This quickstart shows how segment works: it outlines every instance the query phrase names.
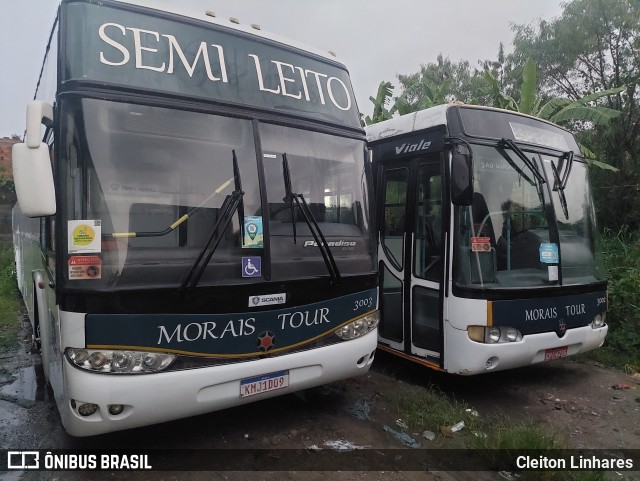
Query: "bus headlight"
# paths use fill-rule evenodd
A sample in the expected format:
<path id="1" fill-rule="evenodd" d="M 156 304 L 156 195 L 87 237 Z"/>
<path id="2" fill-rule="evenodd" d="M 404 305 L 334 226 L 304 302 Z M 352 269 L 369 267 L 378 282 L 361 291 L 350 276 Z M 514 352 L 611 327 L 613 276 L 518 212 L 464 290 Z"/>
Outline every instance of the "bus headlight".
<path id="1" fill-rule="evenodd" d="M 136 360 L 134 358 L 134 354 L 130 352 L 125 352 L 117 351 L 113 353 L 111 360 L 111 370 L 119 372 L 131 372 L 136 364 Z"/>
<path id="2" fill-rule="evenodd" d="M 606 313 L 601 313 L 603 314 L 597 314 L 594 318 L 590 326 L 594 329 L 600 328 L 604 326 L 606 318 Z"/>
<path id="3" fill-rule="evenodd" d="M 517 329 L 512 327 L 498 326 L 479 326 L 473 325 L 467 327 L 468 338 L 479 343 L 495 344 L 496 343 L 507 343 L 520 341 L 523 337 L 521 332 Z"/>
<path id="4" fill-rule="evenodd" d="M 134 351 L 106 350 L 99 350 L 68 348 L 65 353 L 68 360 L 74 365 L 82 369 L 93 372 L 102 373 L 126 373 L 139 374 L 157 372 L 164 370 L 172 364 L 176 357 L 176 354 Z"/>
<path id="5" fill-rule="evenodd" d="M 379 325 L 380 313 L 376 310 L 345 325 L 335 331 L 335 334 L 343 340 L 351 340 L 362 336 L 372 331 Z"/>
<path id="6" fill-rule="evenodd" d="M 491 327 L 487 329 L 486 334 L 486 341 L 484 342 L 493 343 L 498 343 L 500 340 L 501 336 L 501 332 L 499 328 L 497 327 Z"/>
<path id="7" fill-rule="evenodd" d="M 517 341 L 520 334 L 518 330 L 513 328 L 507 328 L 506 331 L 506 337 L 507 341 L 512 342 L 513 342 Z"/>

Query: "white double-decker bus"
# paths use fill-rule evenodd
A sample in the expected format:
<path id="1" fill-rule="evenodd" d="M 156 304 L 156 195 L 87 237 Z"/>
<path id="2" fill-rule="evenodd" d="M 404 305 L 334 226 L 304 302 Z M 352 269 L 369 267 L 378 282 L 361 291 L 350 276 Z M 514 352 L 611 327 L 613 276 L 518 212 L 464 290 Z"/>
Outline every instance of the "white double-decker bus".
<path id="1" fill-rule="evenodd" d="M 33 347 L 41 350 L 45 375 L 53 390 L 66 431 L 75 436 L 86 436 L 187 417 L 359 375 L 370 369 L 377 343 L 377 300 L 376 249 L 369 222 L 369 188 L 371 181 L 366 144 L 347 70 L 331 55 L 290 43 L 259 29 L 216 18 L 211 12 L 196 15 L 147 9 L 142 2 L 64 0 L 58 9 L 33 102 L 28 105 L 25 141 L 14 147 L 13 158 L 18 202 L 13 221 L 18 282 L 34 329 Z"/>
<path id="2" fill-rule="evenodd" d="M 468 375 L 517 367 L 581 353 L 601 346 L 606 336 L 606 283 L 598 259 L 594 205 L 589 186 L 587 167 L 573 135 L 556 125 L 518 113 L 466 105 L 443 105 L 366 127 L 372 153 L 377 187 L 381 319 L 379 348 L 439 370 Z"/>

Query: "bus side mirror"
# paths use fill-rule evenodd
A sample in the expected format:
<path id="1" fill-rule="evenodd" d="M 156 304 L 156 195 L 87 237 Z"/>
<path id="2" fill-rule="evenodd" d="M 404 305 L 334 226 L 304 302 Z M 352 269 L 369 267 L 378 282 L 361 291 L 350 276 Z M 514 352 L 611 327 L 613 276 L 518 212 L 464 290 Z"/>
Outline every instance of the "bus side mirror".
<path id="1" fill-rule="evenodd" d="M 14 181 L 17 199 L 23 214 L 28 217 L 40 217 L 54 215 L 56 210 L 55 190 L 52 169 L 48 146 L 40 141 L 41 123 L 50 125 L 53 117 L 53 110 L 50 104 L 38 101 L 30 102 L 27 111 L 27 123 L 26 142 L 14 144 L 12 148 L 12 162 Z"/>
<path id="2" fill-rule="evenodd" d="M 452 153 L 451 172 L 451 197 L 453 205 L 462 206 L 467 206 L 472 204 L 473 194 L 473 159 L 470 151 L 468 154 L 459 152 L 454 148 Z"/>

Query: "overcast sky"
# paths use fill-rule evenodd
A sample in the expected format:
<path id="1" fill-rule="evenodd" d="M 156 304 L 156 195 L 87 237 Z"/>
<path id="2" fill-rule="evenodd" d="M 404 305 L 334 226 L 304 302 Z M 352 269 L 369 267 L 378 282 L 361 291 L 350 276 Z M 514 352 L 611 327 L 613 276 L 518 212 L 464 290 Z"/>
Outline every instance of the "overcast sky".
<path id="1" fill-rule="evenodd" d="M 360 111 L 370 116 L 373 107 L 368 96 L 375 96 L 378 84 L 385 79 L 397 86 L 397 75 L 416 73 L 422 64 L 434 62 L 439 52 L 455 61 L 467 60 L 475 67 L 479 60 L 496 59 L 500 41 L 509 52 L 512 39 L 511 23 L 527 24 L 541 18 L 550 20 L 561 15 L 560 0 L 294 0 L 149 0 L 150 4 L 169 2 L 188 4 L 191 9 L 212 10 L 220 17 L 238 17 L 243 24 L 258 23 L 263 29 L 327 51 L 334 51 L 349 70 Z M 26 104 L 33 96 L 47 40 L 56 12 L 57 0 L 0 0 L 0 58 L 2 62 L 0 73 L 0 137 L 23 133 Z"/>

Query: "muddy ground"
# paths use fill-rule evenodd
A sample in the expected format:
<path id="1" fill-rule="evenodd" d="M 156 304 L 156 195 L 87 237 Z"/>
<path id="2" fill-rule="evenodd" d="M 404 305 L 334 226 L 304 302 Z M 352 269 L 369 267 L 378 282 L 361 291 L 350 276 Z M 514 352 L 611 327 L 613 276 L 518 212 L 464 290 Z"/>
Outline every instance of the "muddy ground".
<path id="1" fill-rule="evenodd" d="M 571 447 L 597 449 L 640 449 L 640 376 L 564 359 L 528 368 L 468 378 L 447 376 L 379 352 L 373 368 L 367 375 L 294 395 L 284 396 L 210 414 L 150 427 L 89 438 L 72 438 L 64 432 L 50 391 L 45 385 L 38 356 L 27 353 L 29 323 L 23 318 L 20 345 L 0 352 L 0 447 L 11 449 L 167 449 L 172 448 L 207 449 L 229 448 L 273 450 L 368 447 L 371 455 L 376 457 L 375 470 L 352 471 L 202 472 L 164 472 L 144 473 L 0 472 L 0 479 L 13 480 L 157 479 L 272 480 L 428 480 L 519 479 L 511 473 L 437 471 L 438 449 L 460 447 L 458 440 L 445 438 L 438 432 L 432 442 L 409 429 L 404 430 L 425 448 L 434 448 L 434 454 L 420 472 L 381 470 L 379 461 L 395 453 L 391 450 L 405 447 L 399 438 L 384 427 L 399 431 L 395 400 L 398 392 L 432 387 L 469 406 L 481 416 L 498 415 L 514 421 L 530 421 L 568 442 Z M 639 473 L 607 473 L 608 480 L 640 479 Z M 369 408 L 364 420 L 354 416 L 364 400 Z"/>

